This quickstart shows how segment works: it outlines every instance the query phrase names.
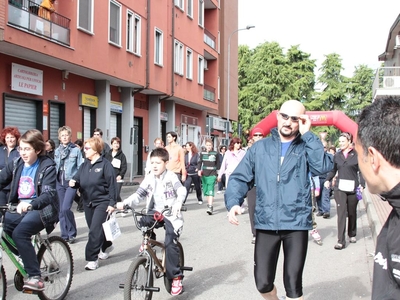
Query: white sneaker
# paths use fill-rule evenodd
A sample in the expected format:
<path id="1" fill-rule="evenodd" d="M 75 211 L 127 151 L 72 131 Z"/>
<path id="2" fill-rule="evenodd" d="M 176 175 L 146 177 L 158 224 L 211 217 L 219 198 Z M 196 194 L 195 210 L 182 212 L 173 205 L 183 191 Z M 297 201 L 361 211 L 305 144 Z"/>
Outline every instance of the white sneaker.
<path id="1" fill-rule="evenodd" d="M 112 244 L 110 247 L 106 248 L 104 252 L 102 251 L 101 250 L 98 256 L 99 259 L 104 260 L 108 258 L 110 254 L 110 251 L 111 253 L 114 249 L 114 247 Z"/>
<path id="2" fill-rule="evenodd" d="M 221 191 L 217 191 L 217 194 L 221 194 L 223 192 Z"/>
<path id="3" fill-rule="evenodd" d="M 96 270 L 98 267 L 98 260 L 94 261 L 89 261 L 85 267 L 86 270 Z"/>

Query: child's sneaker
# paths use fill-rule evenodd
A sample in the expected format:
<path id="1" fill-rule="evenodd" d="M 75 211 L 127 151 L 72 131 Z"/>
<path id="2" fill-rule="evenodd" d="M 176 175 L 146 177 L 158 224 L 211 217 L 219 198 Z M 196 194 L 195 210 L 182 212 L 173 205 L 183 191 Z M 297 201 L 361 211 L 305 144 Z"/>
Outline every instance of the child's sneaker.
<path id="1" fill-rule="evenodd" d="M 207 205 L 208 208 L 207 211 L 208 214 L 211 215 L 213 214 L 213 206 L 211 205 Z"/>
<path id="2" fill-rule="evenodd" d="M 182 281 L 181 277 L 177 277 L 173 279 L 171 289 L 171 295 L 174 296 L 180 295 L 183 291 L 183 288 Z"/>
<path id="3" fill-rule="evenodd" d="M 23 289 L 31 290 L 36 291 L 43 291 L 45 288 L 43 279 L 39 276 L 33 276 L 24 281 Z"/>
<path id="4" fill-rule="evenodd" d="M 317 229 L 313 229 L 310 233 L 310 234 L 314 240 L 318 245 L 322 245 L 322 242 L 321 237 L 318 232 Z"/>

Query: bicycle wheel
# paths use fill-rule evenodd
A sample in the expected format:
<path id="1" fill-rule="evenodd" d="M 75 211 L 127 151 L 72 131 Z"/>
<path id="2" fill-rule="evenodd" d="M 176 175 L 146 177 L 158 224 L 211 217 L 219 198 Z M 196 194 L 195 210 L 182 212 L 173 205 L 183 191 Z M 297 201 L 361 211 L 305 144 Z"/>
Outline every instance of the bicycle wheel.
<path id="1" fill-rule="evenodd" d="M 65 298 L 71 286 L 73 275 L 73 259 L 71 250 L 67 242 L 59 236 L 52 236 L 48 238 L 50 244 L 51 252 L 43 244 L 40 248 L 37 255 L 40 266 L 42 276 L 45 282 L 45 290 L 38 293 L 38 297 L 43 300 L 60 300 Z"/>
<path id="2" fill-rule="evenodd" d="M 153 287 L 153 275 L 152 271 L 147 263 L 147 259 L 144 257 L 136 257 L 132 262 L 127 272 L 124 285 L 124 300 L 134 300 L 138 299 L 151 300 L 153 292 L 151 291 L 147 291 L 143 288 L 148 287 Z"/>
<path id="3" fill-rule="evenodd" d="M 0 274 L 1 278 L 0 289 L 0 300 L 2 300 L 6 299 L 7 287 L 6 275 L 5 272 L 4 267 L 5 266 L 1 265 Z"/>
<path id="4" fill-rule="evenodd" d="M 184 253 L 183 248 L 180 242 L 178 242 L 177 245 L 179 249 L 179 263 L 180 267 L 183 267 L 184 265 Z M 164 276 L 164 284 L 166 289 L 168 293 L 171 293 L 172 279 L 168 279 L 165 273 Z M 183 269 L 182 271 L 182 276 L 183 274 Z"/>

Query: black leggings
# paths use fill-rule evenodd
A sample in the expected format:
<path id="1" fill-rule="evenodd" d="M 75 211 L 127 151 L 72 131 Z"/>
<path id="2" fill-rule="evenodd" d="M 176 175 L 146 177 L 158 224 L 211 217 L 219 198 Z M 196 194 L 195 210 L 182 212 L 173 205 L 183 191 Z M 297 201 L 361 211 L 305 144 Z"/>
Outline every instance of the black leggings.
<path id="1" fill-rule="evenodd" d="M 302 275 L 306 257 L 308 245 L 308 230 L 292 230 L 274 231 L 256 230 L 256 240 L 254 258 L 254 274 L 257 290 L 261 293 L 267 293 L 273 290 L 277 264 L 280 250 L 281 243 L 283 242 L 284 264 L 284 269 L 283 273 L 286 296 L 292 298 L 297 298 L 303 296 L 302 279 Z"/>

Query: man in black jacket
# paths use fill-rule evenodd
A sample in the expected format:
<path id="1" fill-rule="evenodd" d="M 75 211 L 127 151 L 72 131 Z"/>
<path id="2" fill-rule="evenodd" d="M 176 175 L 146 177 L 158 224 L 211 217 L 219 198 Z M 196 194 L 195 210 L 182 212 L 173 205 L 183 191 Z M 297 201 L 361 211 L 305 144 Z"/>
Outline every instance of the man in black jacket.
<path id="1" fill-rule="evenodd" d="M 356 148 L 358 155 L 358 161 L 359 167 L 366 182 L 368 190 L 372 193 L 381 195 L 393 208 L 377 239 L 374 261 L 374 268 L 372 294 L 371 300 L 379 300 L 400 299 L 400 205 L 400 120 L 399 116 L 400 108 L 400 97 L 387 97 L 371 104 L 362 111 L 358 123 L 358 134 L 356 144 Z"/>

